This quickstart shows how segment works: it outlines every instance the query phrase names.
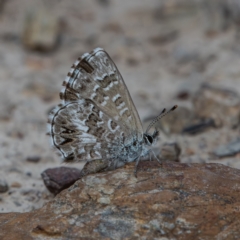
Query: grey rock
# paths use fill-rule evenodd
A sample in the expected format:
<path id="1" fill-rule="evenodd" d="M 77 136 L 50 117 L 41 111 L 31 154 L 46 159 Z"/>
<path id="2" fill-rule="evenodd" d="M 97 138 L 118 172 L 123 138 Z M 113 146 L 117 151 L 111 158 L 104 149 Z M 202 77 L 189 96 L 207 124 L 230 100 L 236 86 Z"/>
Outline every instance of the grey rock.
<path id="1" fill-rule="evenodd" d="M 160 150 L 160 154 L 159 156 L 161 160 L 165 160 L 179 162 L 179 157 L 181 153 L 181 148 L 179 144 L 175 142 L 171 143 L 167 143 L 163 144 L 163 145 Z"/>
<path id="2" fill-rule="evenodd" d="M 0 193 L 4 193 L 7 192 L 9 188 L 7 182 L 5 180 L 1 179 L 0 180 Z"/>
<path id="3" fill-rule="evenodd" d="M 192 101 L 193 101 L 194 110 L 200 119 L 212 119 L 216 127 L 228 126 L 232 128 L 236 126 L 239 122 L 240 110 L 240 97 L 237 91 L 230 89 L 226 89 L 213 84 L 203 84 L 197 93 L 193 97 Z"/>
<path id="4" fill-rule="evenodd" d="M 60 34 L 60 23 L 58 18 L 54 14 L 50 14 L 49 10 L 45 8 L 38 8 L 36 9 L 32 9 L 27 15 L 25 21 L 25 26 L 22 33 L 23 37 L 23 42 L 24 46 L 28 49 L 42 51 L 44 52 L 48 52 L 56 48 Z"/>
<path id="5" fill-rule="evenodd" d="M 37 163 L 41 160 L 41 157 L 36 155 L 37 156 L 28 156 L 26 159 L 28 162 Z"/>
<path id="6" fill-rule="evenodd" d="M 214 154 L 219 157 L 223 157 L 232 156 L 240 152 L 240 139 L 236 139 L 238 140 L 235 140 L 225 145 L 220 146 L 213 151 Z"/>

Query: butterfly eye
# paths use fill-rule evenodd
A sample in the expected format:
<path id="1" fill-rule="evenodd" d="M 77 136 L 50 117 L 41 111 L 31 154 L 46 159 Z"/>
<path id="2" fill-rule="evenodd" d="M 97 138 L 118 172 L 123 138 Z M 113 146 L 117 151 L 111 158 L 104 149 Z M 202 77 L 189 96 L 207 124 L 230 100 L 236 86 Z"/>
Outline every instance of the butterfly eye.
<path id="1" fill-rule="evenodd" d="M 153 137 L 149 135 L 148 134 L 147 138 L 150 144 L 154 143 L 153 142 Z"/>
<path id="2" fill-rule="evenodd" d="M 151 135 L 145 134 L 144 139 L 146 144 L 148 145 L 152 145 L 153 141 L 153 137 Z"/>

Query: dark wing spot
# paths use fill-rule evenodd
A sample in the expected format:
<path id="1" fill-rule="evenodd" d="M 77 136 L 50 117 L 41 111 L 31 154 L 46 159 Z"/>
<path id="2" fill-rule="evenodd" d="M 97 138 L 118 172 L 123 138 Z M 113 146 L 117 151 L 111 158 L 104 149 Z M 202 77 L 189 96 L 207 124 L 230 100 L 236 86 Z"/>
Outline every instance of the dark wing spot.
<path id="1" fill-rule="evenodd" d="M 115 101 L 115 103 L 117 107 L 121 105 L 123 102 L 122 98 L 121 97 L 120 95 Z"/>
<path id="2" fill-rule="evenodd" d="M 118 81 L 115 74 L 111 74 L 110 77 L 111 78 L 113 83 L 116 84 Z"/>
<path id="3" fill-rule="evenodd" d="M 127 118 L 131 116 L 130 112 L 128 111 L 130 110 L 128 110 L 124 111 L 124 113 L 122 114 L 122 118 L 123 117 Z"/>
<path id="4" fill-rule="evenodd" d="M 113 131 L 114 130 L 115 130 L 118 125 L 116 125 L 118 124 L 113 121 L 111 121 L 110 125 Z"/>
<path id="5" fill-rule="evenodd" d="M 78 96 L 76 92 L 71 88 L 66 88 L 64 92 L 62 93 L 61 91 L 59 95 L 61 100 L 63 100 L 67 99 L 73 101 L 77 100 L 78 98 Z"/>
<path id="6" fill-rule="evenodd" d="M 78 85 L 78 86 L 77 90 L 81 92 L 86 90 L 87 88 L 85 84 L 81 83 Z"/>
<path id="7" fill-rule="evenodd" d="M 80 153 L 77 155 L 77 159 L 82 160 L 86 160 L 86 153 L 84 152 L 85 153 Z"/>
<path id="8" fill-rule="evenodd" d="M 106 98 L 107 97 L 105 93 L 99 88 L 96 90 L 96 94 L 93 99 L 93 100 L 99 103 L 100 105 L 103 101 L 104 103 L 104 98 Z"/>
<path id="9" fill-rule="evenodd" d="M 64 158 L 64 161 L 67 162 L 72 162 L 74 159 L 74 154 L 72 153 L 70 154 Z"/>
<path id="10" fill-rule="evenodd" d="M 96 129 L 96 133 L 95 136 L 99 138 L 101 138 L 105 131 L 104 128 L 100 127 Z"/>
<path id="11" fill-rule="evenodd" d="M 94 69 L 90 64 L 90 63 L 85 60 L 87 59 L 82 59 L 79 64 L 79 66 L 85 70 L 86 72 L 91 74 L 94 70 Z"/>
<path id="12" fill-rule="evenodd" d="M 75 130 L 72 130 L 66 127 L 63 127 L 62 125 L 63 130 L 60 132 L 66 134 L 71 134 L 75 132 Z M 71 127 L 76 128 L 74 126 Z M 63 122 L 62 124 L 64 124 Z"/>
<path id="13" fill-rule="evenodd" d="M 101 79 L 97 79 L 98 83 L 102 88 L 106 88 L 107 87 L 111 84 L 112 81 L 111 78 L 107 75 L 105 76 Z"/>
<path id="14" fill-rule="evenodd" d="M 95 107 L 95 104 L 92 109 L 93 112 L 96 113 L 97 116 L 99 117 L 100 110 L 99 109 Z"/>
<path id="15" fill-rule="evenodd" d="M 115 137 L 115 135 L 111 133 L 109 133 L 106 137 L 107 139 L 113 141 Z"/>
<path id="16" fill-rule="evenodd" d="M 65 145 L 72 142 L 74 140 L 70 138 L 64 138 L 64 140 L 59 144 L 60 146 Z"/>
<path id="17" fill-rule="evenodd" d="M 92 126 L 93 127 L 97 127 L 97 123 L 99 120 L 97 116 L 95 114 L 91 113 L 89 116 L 87 122 L 86 120 L 86 125 L 90 127 Z"/>

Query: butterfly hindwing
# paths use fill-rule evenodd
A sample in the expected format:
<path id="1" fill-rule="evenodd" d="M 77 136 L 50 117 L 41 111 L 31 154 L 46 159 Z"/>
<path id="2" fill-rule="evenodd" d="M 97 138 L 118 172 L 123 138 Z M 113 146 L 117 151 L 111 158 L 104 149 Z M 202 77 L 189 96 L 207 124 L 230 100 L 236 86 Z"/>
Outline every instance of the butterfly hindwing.
<path id="1" fill-rule="evenodd" d="M 76 101 L 70 102 L 58 107 L 53 110 L 50 116 L 50 133 L 52 137 L 52 143 L 62 154 L 66 162 L 86 160 L 88 161 L 102 158 L 103 157 L 110 157 L 109 153 L 107 150 L 113 142 L 121 138 L 123 132 L 118 124 L 107 116 L 96 107 L 94 103 L 89 100 L 80 100 Z"/>

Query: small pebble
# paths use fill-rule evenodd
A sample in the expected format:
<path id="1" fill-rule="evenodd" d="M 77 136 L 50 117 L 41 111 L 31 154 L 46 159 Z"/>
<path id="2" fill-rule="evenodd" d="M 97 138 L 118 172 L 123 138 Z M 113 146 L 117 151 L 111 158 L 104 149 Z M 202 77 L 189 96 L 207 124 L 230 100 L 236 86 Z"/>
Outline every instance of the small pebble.
<path id="1" fill-rule="evenodd" d="M 160 158 L 164 160 L 179 162 L 179 158 L 181 151 L 181 146 L 180 148 L 179 144 L 174 142 L 175 143 L 167 143 L 162 146 L 160 152 Z"/>
<path id="2" fill-rule="evenodd" d="M 20 205 L 22 204 L 17 201 L 14 201 L 14 204 L 18 207 L 22 206 Z"/>
<path id="3" fill-rule="evenodd" d="M 12 188 L 20 188 L 22 185 L 18 182 L 13 182 L 11 185 Z"/>
<path id="4" fill-rule="evenodd" d="M 37 163 L 41 160 L 41 157 L 39 156 L 28 156 L 26 159 L 28 162 Z"/>
<path id="5" fill-rule="evenodd" d="M 217 156 L 218 157 L 224 157 L 233 156 L 240 152 L 240 139 L 237 139 L 224 145 L 222 145 L 213 150 L 213 154 Z"/>
<path id="6" fill-rule="evenodd" d="M 32 175 L 32 173 L 30 172 L 26 172 L 26 176 L 27 176 L 31 177 Z"/>
<path id="7" fill-rule="evenodd" d="M 9 188 L 7 182 L 5 180 L 1 179 L 0 180 L 0 193 L 4 193 L 7 192 Z"/>
<path id="8" fill-rule="evenodd" d="M 56 194 L 69 187 L 76 181 L 81 177 L 81 172 L 79 169 L 66 167 L 60 167 L 56 168 L 48 169 L 41 173 L 42 178 L 44 183 L 47 188 L 51 193 Z"/>

